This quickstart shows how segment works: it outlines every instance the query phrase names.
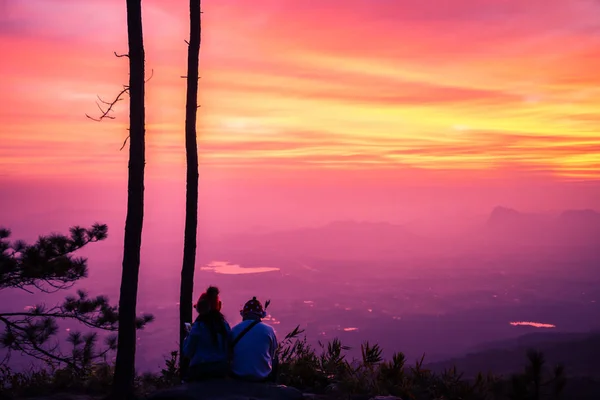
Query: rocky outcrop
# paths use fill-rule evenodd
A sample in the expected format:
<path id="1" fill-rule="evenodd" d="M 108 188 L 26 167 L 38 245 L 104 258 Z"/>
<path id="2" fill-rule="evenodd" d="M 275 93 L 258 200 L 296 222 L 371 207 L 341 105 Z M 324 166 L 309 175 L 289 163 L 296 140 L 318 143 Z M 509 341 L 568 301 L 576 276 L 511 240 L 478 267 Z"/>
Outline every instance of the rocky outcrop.
<path id="1" fill-rule="evenodd" d="M 258 383 L 244 382 L 232 380 L 213 380 L 208 381 L 188 383 L 172 388 L 157 392 L 149 396 L 148 399 L 153 400 L 303 400 L 303 394 L 298 390 L 293 388 L 280 385 Z"/>

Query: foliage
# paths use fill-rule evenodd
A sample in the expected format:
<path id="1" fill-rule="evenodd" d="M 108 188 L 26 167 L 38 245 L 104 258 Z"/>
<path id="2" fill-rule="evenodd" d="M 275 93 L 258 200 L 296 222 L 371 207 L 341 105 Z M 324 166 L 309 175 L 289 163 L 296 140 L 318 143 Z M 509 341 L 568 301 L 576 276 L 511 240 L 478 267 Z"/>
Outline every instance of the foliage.
<path id="1" fill-rule="evenodd" d="M 517 400 L 526 399 L 536 400 L 550 398 L 559 398 L 563 392 L 567 383 L 564 366 L 556 365 L 548 374 L 545 368 L 546 361 L 543 353 L 532 349 L 527 352 L 527 358 L 528 362 L 522 374 L 513 375 L 509 381 L 501 382 L 495 387 L 505 394 L 508 394 L 508 398 Z"/>
<path id="2" fill-rule="evenodd" d="M 566 384 L 563 367 L 557 366 L 551 371 L 546 371 L 543 355 L 535 351 L 528 352 L 526 365 L 523 373 L 505 378 L 479 374 L 475 379 L 467 380 L 454 367 L 436 375 L 424 366 L 424 357 L 410 365 L 402 353 L 397 353 L 389 360 L 383 360 L 381 347 L 364 342 L 361 347 L 361 359 L 348 361 L 344 352 L 350 349 L 336 339 L 326 344 L 319 343 L 320 352 L 308 345 L 305 337 L 299 338 L 303 331 L 297 328 L 285 337 L 279 350 L 280 366 L 280 383 L 331 398 L 342 398 L 367 399 L 377 395 L 390 395 L 412 400 L 429 399 L 515 400 L 560 399 Z M 7 368 L 0 367 L 0 391 L 17 396 L 29 396 L 44 393 L 71 392 L 104 395 L 110 393 L 114 368 L 107 363 L 98 363 L 85 374 L 74 373 L 70 368 L 34 370 L 22 373 L 13 373 Z M 165 360 L 165 365 L 158 374 L 146 373 L 135 378 L 135 393 L 142 397 L 163 388 L 179 385 L 178 352 L 174 350 Z"/>
<path id="3" fill-rule="evenodd" d="M 479 374 L 476 379 L 467 380 L 454 368 L 436 374 L 424 367 L 424 356 L 413 365 L 409 365 L 403 353 L 395 353 L 389 361 L 383 361 L 381 347 L 366 342 L 361 345 L 361 358 L 357 360 L 348 360 L 343 352 L 348 349 L 337 338 L 325 345 L 319 343 L 320 354 L 306 342 L 306 338 L 298 338 L 304 332 L 297 328 L 286 336 L 279 351 L 280 363 L 280 383 L 300 388 L 307 391 L 339 397 L 387 395 L 397 396 L 403 399 L 433 399 L 514 400 L 560 398 L 567 383 L 562 365 L 555 367 L 549 377 L 545 377 L 544 361 L 542 353 L 533 351 L 527 352 L 528 363 L 523 373 L 507 378 Z"/>
<path id="4" fill-rule="evenodd" d="M 104 396 L 110 394 L 114 377 L 114 366 L 108 363 L 103 362 L 95 364 L 84 373 L 67 366 L 63 368 L 32 368 L 23 372 L 15 372 L 5 365 L 0 367 L 0 393 L 15 397 L 26 397 L 44 395 L 55 393 L 72 393 Z M 178 361 L 178 352 L 174 351 L 165 360 L 165 364 L 160 373 L 146 373 L 136 376 L 135 383 L 135 394 L 139 397 L 143 397 L 158 390 L 180 384 Z"/>
<path id="5" fill-rule="evenodd" d="M 58 342 L 59 320 L 75 321 L 88 328 L 113 332 L 118 330 L 118 309 L 110 304 L 105 296 L 90 297 L 84 290 L 78 290 L 75 295 L 68 295 L 61 304 L 50 306 L 39 304 L 22 311 L 0 312 L 0 321 L 4 326 L 4 330 L 0 335 L 0 345 L 8 350 L 5 364 L 13 350 L 40 360 L 53 370 L 63 367 L 68 368 L 71 374 L 87 375 L 98 363 L 105 364 L 107 354 L 116 348 L 116 338 L 113 334 L 104 339 L 104 346 L 100 346 L 97 332 L 82 333 L 77 331 L 70 332 L 67 339 L 69 350 L 62 349 Z M 91 228 L 71 227 L 69 236 L 54 234 L 46 236 L 40 236 L 36 243 L 30 245 L 22 241 L 9 242 L 11 231 L 7 229 L 0 229 L 0 290 L 20 289 L 30 293 L 50 293 L 71 288 L 78 280 L 87 276 L 87 260 L 72 254 L 90 243 L 101 241 L 107 238 L 107 225 L 94 224 Z M 153 316 L 148 314 L 137 318 L 137 328 L 140 329 L 153 320 Z"/>
<path id="6" fill-rule="evenodd" d="M 106 394 L 106 391 L 112 382 L 113 369 L 108 363 L 97 363 L 84 374 L 69 367 L 53 369 L 49 368 L 44 368 L 32 369 L 22 372 L 15 372 L 6 366 L 0 366 L 0 392 L 13 396 L 24 397 L 46 395 L 50 393 L 67 392 L 98 394 Z"/>
<path id="7" fill-rule="evenodd" d="M 9 242 L 11 231 L 0 227 L 0 290 L 11 288 L 19 288 L 31 292 L 32 287 L 46 293 L 68 288 L 80 279 L 87 276 L 87 259 L 78 257 L 73 257 L 72 254 L 89 243 L 101 241 L 107 238 L 107 225 L 94 224 L 89 230 L 78 226 L 70 228 L 70 236 L 55 234 L 40 236 L 35 244 L 29 245 L 22 241 Z"/>

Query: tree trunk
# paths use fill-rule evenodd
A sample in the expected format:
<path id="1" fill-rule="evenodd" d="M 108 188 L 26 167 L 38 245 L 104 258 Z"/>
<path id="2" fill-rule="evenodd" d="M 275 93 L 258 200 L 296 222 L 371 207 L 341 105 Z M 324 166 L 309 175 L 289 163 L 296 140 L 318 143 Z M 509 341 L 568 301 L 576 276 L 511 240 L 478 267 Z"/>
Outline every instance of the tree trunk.
<path id="1" fill-rule="evenodd" d="M 127 212 L 125 228 L 123 260 L 119 304 L 119 316 L 118 345 L 114 378 L 113 395 L 117 398 L 128 398 L 132 395 L 135 372 L 136 326 L 136 309 L 144 208 L 145 131 L 145 77 L 143 35 L 142 30 L 141 0 L 127 0 L 127 15 L 130 75 L 129 88 L 130 101 L 129 160 Z"/>
<path id="2" fill-rule="evenodd" d="M 190 0 L 190 38 L 188 48 L 187 83 L 185 134 L 186 158 L 187 163 L 186 208 L 183 263 L 181 273 L 180 300 L 180 355 L 182 354 L 183 343 L 186 333 L 184 322 L 192 322 L 192 301 L 197 241 L 198 187 L 198 157 L 196 123 L 197 119 L 197 109 L 199 56 L 201 37 L 201 0 Z M 180 368 L 183 377 L 186 373 L 188 362 L 180 356 Z"/>

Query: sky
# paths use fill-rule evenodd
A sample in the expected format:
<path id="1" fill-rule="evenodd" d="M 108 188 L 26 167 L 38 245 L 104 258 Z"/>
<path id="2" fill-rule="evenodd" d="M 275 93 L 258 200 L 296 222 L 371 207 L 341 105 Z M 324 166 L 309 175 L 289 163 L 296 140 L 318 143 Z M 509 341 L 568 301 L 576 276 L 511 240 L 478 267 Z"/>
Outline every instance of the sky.
<path id="1" fill-rule="evenodd" d="M 456 188 L 469 189 L 474 201 L 487 192 L 486 208 L 504 199 L 512 205 L 532 208 L 542 200 L 546 209 L 570 206 L 590 207 L 600 202 L 600 75 L 600 2 L 591 0 L 456 0 L 438 3 L 415 0 L 260 0 L 203 0 L 198 127 L 202 203 L 229 206 L 228 216 L 237 207 L 265 218 L 290 214 L 302 204 L 347 215 L 370 208 L 364 217 L 383 218 L 393 207 L 388 200 L 411 197 L 411 205 L 422 205 L 436 195 L 431 191 L 409 196 L 398 188 L 434 186 L 449 196 Z M 127 134 L 127 100 L 117 105 L 113 120 L 91 121 L 84 114 L 97 115 L 96 96 L 109 100 L 127 83 L 127 62 L 112 53 L 127 53 L 125 1 L 111 0 L 0 0 L 0 153 L 0 181 L 5 205 L 30 190 L 61 195 L 77 188 L 106 187 L 123 192 L 127 171 L 127 150 L 119 151 Z M 175 184 L 181 199 L 185 164 L 184 141 L 185 76 L 189 14 L 186 1 L 146 0 L 142 1 L 148 82 L 147 87 L 147 186 L 159 197 L 173 193 L 160 185 Z M 273 215 L 272 202 L 286 203 Z M 356 200 L 355 206 L 339 205 L 350 197 Z M 459 194 L 452 201 L 464 208 L 476 203 L 461 204 Z M 488 188 L 506 187 L 503 196 L 492 191 Z"/>

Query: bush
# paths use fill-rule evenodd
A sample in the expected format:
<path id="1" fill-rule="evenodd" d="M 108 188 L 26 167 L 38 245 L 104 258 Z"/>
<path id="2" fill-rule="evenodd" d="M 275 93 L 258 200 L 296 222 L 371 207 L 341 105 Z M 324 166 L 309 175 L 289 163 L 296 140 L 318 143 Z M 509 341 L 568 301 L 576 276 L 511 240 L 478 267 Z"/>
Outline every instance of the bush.
<path id="1" fill-rule="evenodd" d="M 336 339 L 326 344 L 320 343 L 316 349 L 307 343 L 306 337 L 299 338 L 303 331 L 297 327 L 284 338 L 278 351 L 279 363 L 279 383 L 297 388 L 301 390 L 334 398 L 369 398 L 379 395 L 389 395 L 407 399 L 522 400 L 558 399 L 566 384 L 563 367 L 559 366 L 547 373 L 543 354 L 532 350 L 527 353 L 528 362 L 523 373 L 506 378 L 479 375 L 475 380 L 465 380 L 455 367 L 437 375 L 424 367 L 424 357 L 409 366 L 403 353 L 395 353 L 390 360 L 383 360 L 381 347 L 366 342 L 361 345 L 361 359 L 348 360 L 345 353 L 349 348 Z M 19 397 L 61 392 L 81 393 L 95 395 L 108 395 L 112 386 L 113 366 L 106 363 L 99 363 L 84 371 L 70 367 L 33 370 L 17 373 L 6 367 L 0 367 L 0 393 Z M 180 384 L 178 352 L 174 351 L 169 356 L 160 372 L 156 374 L 148 373 L 137 376 L 135 383 L 136 395 L 143 397 L 158 390 Z"/>
<path id="2" fill-rule="evenodd" d="M 107 363 L 97 363 L 84 374 L 78 369 L 73 369 L 69 367 L 53 369 L 49 368 L 33 368 L 24 372 L 15 372 L 6 366 L 0 366 L 0 398 L 4 398 L 3 396 L 19 398 L 46 395 L 56 393 L 71 393 L 104 396 L 109 395 L 113 384 L 114 366 Z M 172 352 L 169 358 L 165 360 L 165 366 L 159 374 L 147 373 L 136 376 L 135 384 L 135 392 L 140 397 L 144 397 L 158 390 L 177 385 L 181 382 L 179 376 L 177 352 Z"/>
<path id="3" fill-rule="evenodd" d="M 348 361 L 343 351 L 349 350 L 337 338 L 325 345 L 319 343 L 320 354 L 306 342 L 306 338 L 297 338 L 302 332 L 297 328 L 286 336 L 279 351 L 280 363 L 280 383 L 318 394 L 327 394 L 338 397 L 347 398 L 352 396 L 369 397 L 380 395 L 398 396 L 404 399 L 456 399 L 489 400 L 554 399 L 559 398 L 566 384 L 563 366 L 557 366 L 549 375 L 544 372 L 544 358 L 540 352 L 528 351 L 528 363 L 523 373 L 506 378 L 480 374 L 475 380 L 467 380 L 454 368 L 447 370 L 440 374 L 435 374 L 424 367 L 424 356 L 413 365 L 408 367 L 404 353 L 395 353 L 389 361 L 382 360 L 382 349 L 377 345 L 372 345 L 366 342 L 361 345 L 361 359 Z"/>

